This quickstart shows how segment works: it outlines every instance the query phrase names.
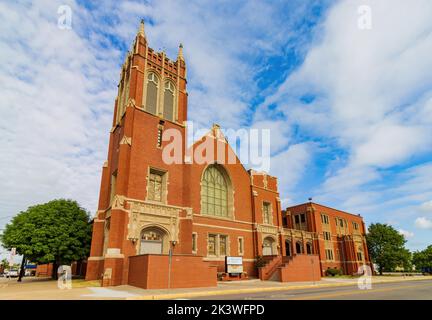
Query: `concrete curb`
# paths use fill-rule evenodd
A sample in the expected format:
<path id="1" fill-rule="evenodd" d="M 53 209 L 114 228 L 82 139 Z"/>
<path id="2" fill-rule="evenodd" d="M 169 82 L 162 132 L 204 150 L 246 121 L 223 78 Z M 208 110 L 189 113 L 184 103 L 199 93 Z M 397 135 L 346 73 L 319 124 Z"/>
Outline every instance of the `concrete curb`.
<path id="1" fill-rule="evenodd" d="M 340 287 L 356 285 L 358 281 L 352 281 L 354 282 L 338 283 L 301 285 L 295 286 L 286 286 L 255 288 L 232 289 L 220 290 L 212 290 L 193 292 L 171 293 L 173 294 L 166 293 L 140 296 L 127 298 L 127 300 L 165 300 L 183 298 L 191 298 L 205 296 L 210 296 L 227 295 L 247 293 L 269 292 L 280 291 L 317 288 Z M 372 280 L 372 284 L 390 283 L 399 282 L 415 281 L 428 280 L 432 280 L 432 276 L 426 276 L 422 278 L 412 278 L 381 280 Z"/>

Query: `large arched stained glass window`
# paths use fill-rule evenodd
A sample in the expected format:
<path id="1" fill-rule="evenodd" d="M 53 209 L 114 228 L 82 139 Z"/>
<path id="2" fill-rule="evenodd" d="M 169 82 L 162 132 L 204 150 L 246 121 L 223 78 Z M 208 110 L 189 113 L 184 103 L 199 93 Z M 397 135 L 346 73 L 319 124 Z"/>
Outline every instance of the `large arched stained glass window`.
<path id="1" fill-rule="evenodd" d="M 174 110 L 175 92 L 175 88 L 172 82 L 168 81 L 165 83 L 164 90 L 164 111 L 163 109 L 164 118 L 171 121 L 174 121 Z"/>
<path id="2" fill-rule="evenodd" d="M 226 217 L 228 216 L 228 185 L 226 179 L 223 174 L 216 165 L 212 165 L 207 168 L 204 173 L 201 186 L 201 210 L 202 214 L 212 215 Z"/>
<path id="3" fill-rule="evenodd" d="M 155 73 L 150 73 L 148 74 L 147 79 L 146 105 L 145 110 L 153 114 L 157 114 L 157 100 L 158 92 L 159 80 Z"/>

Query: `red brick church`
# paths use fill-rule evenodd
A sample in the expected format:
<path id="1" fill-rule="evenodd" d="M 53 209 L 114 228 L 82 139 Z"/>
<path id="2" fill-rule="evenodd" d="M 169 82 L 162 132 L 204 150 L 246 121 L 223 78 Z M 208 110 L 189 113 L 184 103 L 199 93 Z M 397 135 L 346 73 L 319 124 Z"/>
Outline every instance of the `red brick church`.
<path id="1" fill-rule="evenodd" d="M 318 280 L 328 268 L 337 268 L 347 274 L 355 273 L 360 265 L 370 264 L 365 241 L 365 226 L 361 217 L 319 205 L 311 202 L 283 210 L 279 198 L 277 178 L 264 173 L 246 169 L 236 156 L 218 126 L 214 125 L 204 137 L 188 150 L 207 150 L 202 145 L 211 145 L 215 152 L 204 154 L 207 160 L 203 163 L 190 162 L 183 156 L 179 162 L 168 164 L 163 159 L 164 148 L 171 142 L 165 140 L 164 131 L 175 129 L 183 139 L 181 147 L 185 151 L 187 110 L 187 70 L 181 44 L 176 61 L 169 59 L 164 52 L 156 52 L 148 46 L 143 22 L 139 31 L 122 67 L 109 142 L 108 158 L 103 166 L 98 209 L 94 222 L 92 243 L 86 276 L 88 280 L 101 279 L 104 285 L 128 284 L 148 288 L 213 286 L 218 279 L 258 277 L 264 280 L 295 281 Z M 233 257 L 234 264 L 227 263 L 226 257 Z"/>

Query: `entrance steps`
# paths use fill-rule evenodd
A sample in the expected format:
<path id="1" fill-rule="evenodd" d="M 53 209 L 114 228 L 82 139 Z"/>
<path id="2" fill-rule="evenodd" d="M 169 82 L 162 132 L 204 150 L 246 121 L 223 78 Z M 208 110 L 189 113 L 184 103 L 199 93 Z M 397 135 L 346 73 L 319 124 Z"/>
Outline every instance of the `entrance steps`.
<path id="1" fill-rule="evenodd" d="M 259 278 L 262 280 L 278 281 L 282 282 L 301 281 L 317 281 L 321 279 L 320 265 L 318 255 L 308 255 L 300 254 L 288 257 L 284 256 L 268 256 L 264 257 L 265 265 L 259 269 Z"/>

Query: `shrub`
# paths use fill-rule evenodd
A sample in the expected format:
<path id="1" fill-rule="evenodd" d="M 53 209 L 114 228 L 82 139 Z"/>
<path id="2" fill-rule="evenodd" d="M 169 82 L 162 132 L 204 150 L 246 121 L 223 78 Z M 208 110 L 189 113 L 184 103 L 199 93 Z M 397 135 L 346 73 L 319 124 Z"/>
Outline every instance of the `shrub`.
<path id="1" fill-rule="evenodd" d="M 266 262 L 266 260 L 262 257 L 264 256 L 257 256 L 256 258 L 255 267 L 258 268 L 265 266 Z"/>
<path id="2" fill-rule="evenodd" d="M 335 276 L 340 275 L 342 274 L 341 270 L 340 270 L 336 268 L 328 268 L 326 271 L 326 276 L 330 276 L 334 277 Z"/>

